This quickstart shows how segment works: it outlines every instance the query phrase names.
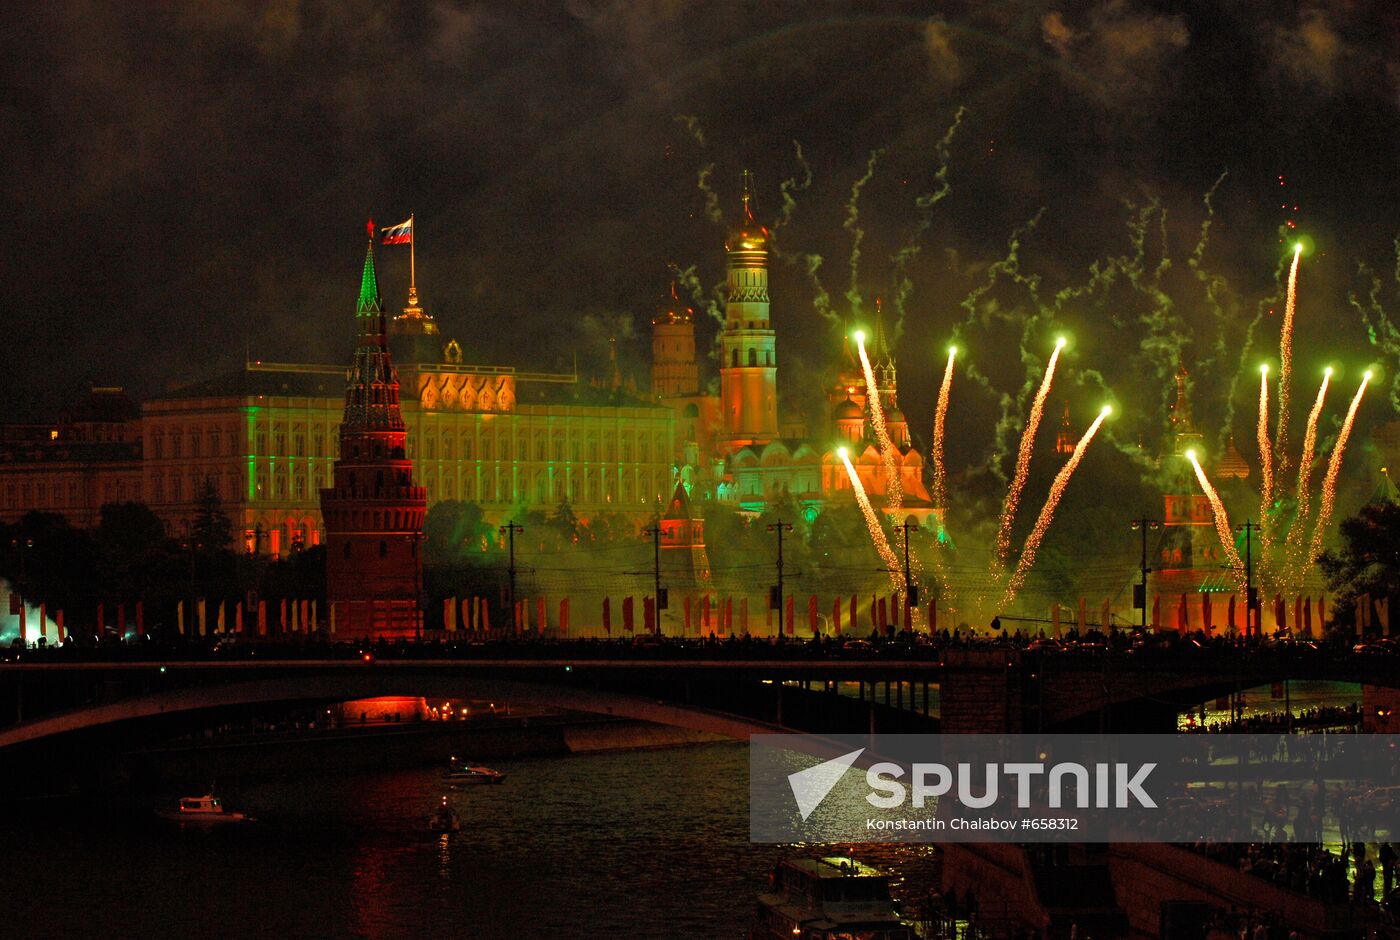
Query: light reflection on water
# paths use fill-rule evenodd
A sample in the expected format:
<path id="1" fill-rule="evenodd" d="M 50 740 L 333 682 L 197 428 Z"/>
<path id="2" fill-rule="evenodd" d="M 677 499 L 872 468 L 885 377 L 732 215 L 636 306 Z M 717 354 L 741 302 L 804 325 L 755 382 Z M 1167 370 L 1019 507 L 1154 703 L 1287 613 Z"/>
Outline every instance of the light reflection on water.
<path id="1" fill-rule="evenodd" d="M 22 875 L 7 896 L 7 917 L 31 936 L 133 936 L 456 937 L 619 936 L 743 937 L 756 893 L 766 886 L 768 869 L 783 857 L 824 853 L 821 847 L 751 845 L 748 840 L 748 753 L 744 744 L 719 744 L 689 748 L 494 762 L 509 777 L 504 784 L 447 791 L 438 768 L 368 774 L 338 774 L 241 785 L 221 781 L 220 790 L 229 806 L 252 813 L 260 822 L 207 832 L 183 831 L 137 807 L 36 805 L 0 820 L 0 866 Z M 919 899 L 935 871 L 928 846 L 857 846 L 858 858 L 895 869 L 897 894 Z M 444 792 L 463 819 L 463 831 L 446 836 L 429 831 L 425 821 Z"/>

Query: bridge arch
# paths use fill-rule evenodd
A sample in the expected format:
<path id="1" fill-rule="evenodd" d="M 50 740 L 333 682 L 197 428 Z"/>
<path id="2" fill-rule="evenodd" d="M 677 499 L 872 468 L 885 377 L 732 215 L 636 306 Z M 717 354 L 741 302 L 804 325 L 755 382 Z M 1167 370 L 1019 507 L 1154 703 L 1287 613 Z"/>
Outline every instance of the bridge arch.
<path id="1" fill-rule="evenodd" d="M 750 734 L 783 732 L 780 726 L 743 716 L 612 691 L 507 679 L 414 674 L 374 668 L 347 675 L 272 677 L 159 691 L 51 715 L 0 730 L 0 750 L 61 735 L 141 720 L 263 704 L 325 703 L 383 696 L 424 696 L 430 698 L 472 698 L 505 701 L 524 706 L 561 709 L 645 721 L 746 741 Z"/>

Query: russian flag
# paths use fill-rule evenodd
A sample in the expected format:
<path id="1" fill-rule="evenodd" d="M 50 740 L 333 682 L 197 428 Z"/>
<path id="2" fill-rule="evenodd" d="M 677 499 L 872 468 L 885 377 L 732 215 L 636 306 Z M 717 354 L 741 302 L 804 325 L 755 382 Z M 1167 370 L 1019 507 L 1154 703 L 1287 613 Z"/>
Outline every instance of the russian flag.
<path id="1" fill-rule="evenodd" d="M 382 229 L 383 236 L 382 244 L 386 245 L 403 244 L 411 244 L 413 240 L 413 219 L 411 218 L 397 225 Z"/>

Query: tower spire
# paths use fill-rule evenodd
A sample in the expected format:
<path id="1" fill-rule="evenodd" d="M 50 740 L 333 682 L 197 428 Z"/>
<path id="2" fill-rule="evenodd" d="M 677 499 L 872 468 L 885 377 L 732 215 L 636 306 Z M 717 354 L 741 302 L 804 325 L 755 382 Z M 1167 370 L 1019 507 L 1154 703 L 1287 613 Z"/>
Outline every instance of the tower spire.
<path id="1" fill-rule="evenodd" d="M 362 276 L 360 293 L 357 305 L 357 316 L 365 316 L 383 314 L 377 282 L 374 253 L 374 224 L 372 218 L 367 223 L 368 241 Z"/>
<path id="2" fill-rule="evenodd" d="M 874 349 L 876 360 L 887 360 L 891 358 L 890 349 L 883 314 L 881 297 L 877 296 L 875 300 Z"/>
<path id="3" fill-rule="evenodd" d="M 752 174 L 747 168 L 742 171 L 742 209 L 744 218 L 752 223 L 755 219 L 752 209 L 753 191 Z"/>

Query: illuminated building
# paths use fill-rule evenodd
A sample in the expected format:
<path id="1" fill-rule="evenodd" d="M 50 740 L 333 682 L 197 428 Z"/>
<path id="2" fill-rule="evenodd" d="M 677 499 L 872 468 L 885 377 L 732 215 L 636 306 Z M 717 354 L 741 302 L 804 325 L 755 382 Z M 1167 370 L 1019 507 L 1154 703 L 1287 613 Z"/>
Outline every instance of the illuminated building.
<path id="1" fill-rule="evenodd" d="M 144 497 L 140 413 L 121 388 L 92 386 L 83 402 L 63 410 L 53 424 L 0 425 L 0 521 L 13 522 L 30 510 L 61 514 L 76 526 L 91 527 L 98 523 L 101 505 L 112 502 L 139 501 Z"/>
<path id="2" fill-rule="evenodd" d="M 678 480 L 670 502 L 659 520 L 660 536 L 659 552 L 662 571 L 685 582 L 702 582 L 710 580 L 710 573 L 704 538 L 704 520 L 694 509 L 683 482 Z"/>
<path id="3" fill-rule="evenodd" d="M 407 455 L 407 429 L 400 410 L 398 377 L 388 347 L 387 329 L 374 263 L 372 222 L 356 312 L 357 344 L 344 395 L 344 409 L 339 431 L 339 458 L 333 464 L 332 486 L 320 490 L 320 506 L 326 530 L 326 590 L 338 631 L 347 636 L 407 637 L 421 633 L 420 592 L 422 567 L 420 549 L 427 498 L 426 489 L 413 483 L 413 464 Z"/>
<path id="4" fill-rule="evenodd" d="M 811 440 L 800 426 L 780 429 L 777 413 L 776 333 L 770 322 L 768 284 L 768 232 L 754 220 L 751 176 L 745 171 L 740 224 L 730 232 L 725 244 L 728 264 L 726 318 L 720 334 L 721 421 L 709 462 L 686 460 L 698 479 L 714 476 L 714 498 L 753 513 L 761 512 L 772 500 L 791 497 L 811 519 L 831 500 L 853 501 L 849 479 L 834 448 L 844 444 L 868 495 L 879 498 L 888 491 L 888 477 L 871 429 L 868 394 L 862 372 L 847 344 L 845 361 L 829 399 L 829 418 L 820 429 L 826 436 Z M 934 511 L 922 480 L 922 458 L 911 445 L 906 420 L 898 407 L 896 368 L 877 303 L 872 366 L 892 442 L 904 497 L 898 516 L 922 522 Z"/>
<path id="5" fill-rule="evenodd" d="M 102 409 L 50 425 L 9 425 L 0 430 L 0 519 L 11 522 L 33 509 L 62 513 L 77 525 L 95 526 L 102 503 L 136 500 L 148 503 L 176 537 L 195 513 L 200 487 L 211 481 L 247 550 L 280 555 L 325 541 L 318 491 L 331 486 L 344 407 L 346 372 L 344 365 L 252 361 L 235 371 L 167 392 L 119 417 L 98 389 Z M 439 346 L 436 325 L 414 295 L 405 311 L 388 324 L 390 349 L 406 337 L 412 340 L 398 369 L 407 458 L 413 462 L 416 485 L 426 488 L 429 508 L 443 499 L 478 502 L 493 521 L 523 509 L 551 513 L 565 500 L 581 518 L 616 513 L 639 528 L 654 518 L 674 487 L 679 410 L 615 390 L 591 387 L 573 374 L 529 373 L 510 366 L 463 364 L 460 346 L 453 340 Z"/>
<path id="6" fill-rule="evenodd" d="M 1072 427 L 1068 400 L 1066 399 L 1059 428 L 1057 433 L 1055 449 L 1057 454 L 1063 457 L 1069 457 L 1074 451 L 1077 441 Z"/>
<path id="7" fill-rule="evenodd" d="M 720 371 L 724 445 L 729 448 L 766 444 L 778 437 L 776 338 L 769 316 L 767 229 L 755 221 L 752 209 L 751 175 L 745 170 L 740 222 L 726 240 L 728 267 L 725 323 L 720 335 L 721 355 Z"/>
<path id="8" fill-rule="evenodd" d="M 1226 556 L 1216 532 L 1211 504 L 1201 489 L 1186 453 L 1189 449 L 1204 455 L 1203 437 L 1194 424 L 1188 388 L 1189 374 L 1183 364 L 1176 373 L 1176 396 L 1170 412 L 1172 451 L 1159 459 L 1164 481 L 1164 509 L 1162 534 L 1157 547 L 1153 590 L 1160 597 L 1162 626 L 1176 628 L 1180 596 L 1188 595 L 1188 624 L 1193 629 L 1200 626 L 1202 613 L 1198 595 L 1203 591 L 1232 592 L 1236 582 L 1234 574 L 1225 568 Z M 1224 623 L 1226 613 L 1222 610 L 1215 617 L 1217 623 Z M 1241 607 L 1239 623 L 1243 627 L 1243 611 Z"/>

